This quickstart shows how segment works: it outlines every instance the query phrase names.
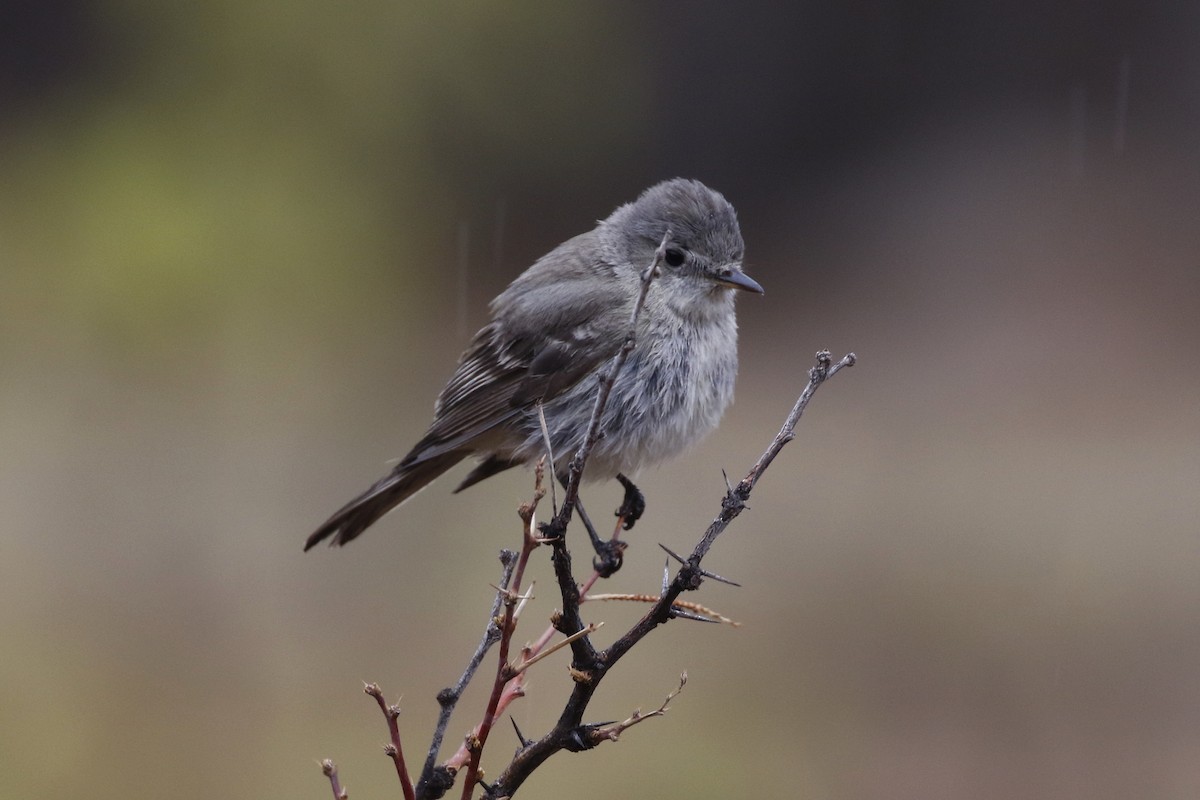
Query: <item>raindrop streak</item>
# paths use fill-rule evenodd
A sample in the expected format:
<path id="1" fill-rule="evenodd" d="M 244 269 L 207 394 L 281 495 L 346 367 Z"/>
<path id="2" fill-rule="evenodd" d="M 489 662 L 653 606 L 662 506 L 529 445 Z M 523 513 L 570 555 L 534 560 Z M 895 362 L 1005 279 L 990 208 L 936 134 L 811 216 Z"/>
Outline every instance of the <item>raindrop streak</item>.
<path id="1" fill-rule="evenodd" d="M 496 209 L 494 221 L 493 256 L 493 270 L 496 275 L 502 275 L 503 257 L 504 233 L 506 222 L 506 204 L 504 198 L 499 198 L 496 203 Z"/>
<path id="2" fill-rule="evenodd" d="M 1086 140 L 1087 91 L 1084 86 L 1076 86 L 1071 90 L 1069 111 L 1070 117 L 1070 133 L 1068 157 L 1069 166 L 1072 176 L 1079 177 L 1083 175 L 1085 162 Z"/>
<path id="3" fill-rule="evenodd" d="M 1119 63 L 1116 84 L 1115 116 L 1114 137 L 1113 141 L 1115 154 L 1119 156 L 1123 154 L 1125 147 L 1130 84 L 1130 58 L 1126 54 Z"/>
<path id="4" fill-rule="evenodd" d="M 457 336 L 460 341 L 466 340 L 470 333 L 467 322 L 467 296 L 469 257 L 469 224 L 464 221 L 459 223 L 458 230 L 458 263 L 456 287 L 456 328 Z"/>

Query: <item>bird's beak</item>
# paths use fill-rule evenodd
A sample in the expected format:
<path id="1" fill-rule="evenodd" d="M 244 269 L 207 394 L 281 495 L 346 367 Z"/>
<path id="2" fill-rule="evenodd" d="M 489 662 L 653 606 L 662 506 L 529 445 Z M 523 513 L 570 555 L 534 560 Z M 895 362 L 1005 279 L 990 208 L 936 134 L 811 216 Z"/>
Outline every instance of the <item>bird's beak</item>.
<path id="1" fill-rule="evenodd" d="M 737 267 L 728 267 L 718 272 L 716 279 L 718 282 L 731 287 L 759 294 L 763 294 L 764 290 L 762 286 L 743 272 Z"/>

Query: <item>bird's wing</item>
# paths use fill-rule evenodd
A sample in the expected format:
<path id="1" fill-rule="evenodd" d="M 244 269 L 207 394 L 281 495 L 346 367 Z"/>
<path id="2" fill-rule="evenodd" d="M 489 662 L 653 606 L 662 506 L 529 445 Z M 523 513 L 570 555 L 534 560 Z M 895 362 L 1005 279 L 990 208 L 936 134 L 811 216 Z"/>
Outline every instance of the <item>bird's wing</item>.
<path id="1" fill-rule="evenodd" d="M 501 320 L 494 321 L 480 331 L 464 354 L 456 371 L 440 395 L 435 410 L 435 419 L 427 433 L 401 463 L 408 464 L 420 463 L 465 446 L 478 437 L 524 413 L 539 402 L 548 402 L 564 393 L 615 355 L 624 340 L 623 324 L 600 319 L 594 310 L 582 319 L 575 317 L 575 324 L 557 326 L 538 331 L 529 326 L 518 332 Z"/>

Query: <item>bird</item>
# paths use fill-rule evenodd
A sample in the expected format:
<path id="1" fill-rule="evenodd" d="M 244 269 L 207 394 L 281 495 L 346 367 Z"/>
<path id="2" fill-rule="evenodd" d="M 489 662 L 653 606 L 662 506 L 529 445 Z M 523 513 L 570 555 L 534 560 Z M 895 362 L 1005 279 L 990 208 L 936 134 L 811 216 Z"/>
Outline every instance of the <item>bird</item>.
<path id="1" fill-rule="evenodd" d="M 568 464 L 586 436 L 601 375 L 625 343 L 644 272 L 661 253 L 660 272 L 650 285 L 634 328 L 636 345 L 615 378 L 601 420 L 601 434 L 585 466 L 586 479 L 617 479 L 636 492 L 626 475 L 674 457 L 712 431 L 732 401 L 738 360 L 735 296 L 739 291 L 762 294 L 764 288 L 743 271 L 744 245 L 735 210 L 725 197 L 696 180 L 677 178 L 653 185 L 586 232 L 567 240 L 536 261 L 490 303 L 490 321 L 473 337 L 435 404 L 433 421 L 425 434 L 390 472 L 341 508 L 305 540 L 306 551 L 323 541 L 343 546 L 466 457 L 479 459 L 455 493 L 515 466 L 535 462 L 550 449 L 555 475 L 565 483 Z"/>

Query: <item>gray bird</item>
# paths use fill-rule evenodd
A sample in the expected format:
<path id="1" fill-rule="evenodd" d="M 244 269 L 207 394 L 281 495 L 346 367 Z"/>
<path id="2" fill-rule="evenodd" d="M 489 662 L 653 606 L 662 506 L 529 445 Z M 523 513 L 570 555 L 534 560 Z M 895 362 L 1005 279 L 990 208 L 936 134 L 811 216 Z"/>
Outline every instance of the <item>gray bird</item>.
<path id="1" fill-rule="evenodd" d="M 541 402 L 558 476 L 565 477 L 569 461 L 584 439 L 596 396 L 598 378 L 624 343 L 642 277 L 667 231 L 671 231 L 659 276 L 653 281 L 637 323 L 636 345 L 615 381 L 602 418 L 601 435 L 584 470 L 589 479 L 618 477 L 628 490 L 633 486 L 623 475 L 675 456 L 714 429 L 731 401 L 737 368 L 735 289 L 761 293 L 764 289 L 741 270 L 744 246 L 735 211 L 722 195 L 693 180 L 675 179 L 650 187 L 635 202 L 621 206 L 592 230 L 562 243 L 519 276 L 491 304 L 492 320 L 476 334 L 435 404 L 434 419 L 426 434 L 388 474 L 329 518 L 306 541 L 305 550 L 328 538 L 334 546 L 347 543 L 468 455 L 481 459 L 456 492 L 516 465 L 533 462 L 547 451 L 536 405 Z"/>

